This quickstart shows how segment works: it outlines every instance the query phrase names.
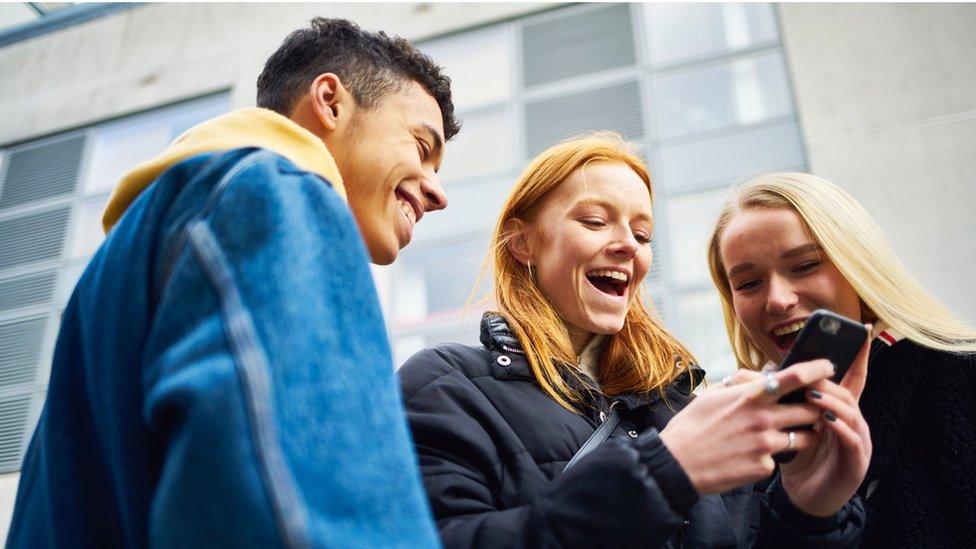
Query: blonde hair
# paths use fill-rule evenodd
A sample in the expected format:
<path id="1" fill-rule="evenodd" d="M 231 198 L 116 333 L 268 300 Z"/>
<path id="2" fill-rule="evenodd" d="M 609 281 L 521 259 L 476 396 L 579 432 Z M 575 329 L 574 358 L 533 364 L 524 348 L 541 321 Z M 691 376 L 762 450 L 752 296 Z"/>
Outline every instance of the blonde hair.
<path id="1" fill-rule="evenodd" d="M 583 401 L 582 395 L 567 382 L 566 375 L 578 377 L 575 352 L 566 325 L 537 285 L 529 270 L 512 255 L 508 245 L 514 234 L 505 228 L 508 220 L 517 219 L 530 223 L 548 195 L 576 171 L 592 163 L 621 163 L 632 169 L 646 185 L 654 200 L 649 172 L 633 146 L 614 133 L 602 132 L 565 141 L 548 149 L 536 157 L 521 174 L 503 208 L 493 232 L 482 275 L 493 267 L 495 304 L 521 343 L 533 375 L 542 390 L 562 406 L 571 410 Z M 683 345 L 650 315 L 643 302 L 642 280 L 633 280 L 631 288 L 633 296 L 621 332 L 608 336 L 599 364 L 601 390 L 608 395 L 648 392 L 656 389 L 661 391 L 693 363 L 693 357 Z"/>
<path id="2" fill-rule="evenodd" d="M 764 208 L 793 210 L 798 213 L 822 249 L 860 297 L 862 321 L 882 320 L 915 343 L 929 348 L 953 352 L 976 352 L 976 331 L 968 327 L 925 291 L 896 257 L 886 237 L 870 216 L 856 200 L 836 185 L 813 175 L 801 173 L 774 173 L 754 178 L 733 189 L 733 194 L 718 218 L 709 243 L 708 260 L 712 279 L 721 294 L 723 313 L 728 335 L 740 366 L 758 370 L 766 359 L 750 340 L 734 313 L 731 289 L 719 248 L 723 233 L 736 214 L 744 210 Z"/>

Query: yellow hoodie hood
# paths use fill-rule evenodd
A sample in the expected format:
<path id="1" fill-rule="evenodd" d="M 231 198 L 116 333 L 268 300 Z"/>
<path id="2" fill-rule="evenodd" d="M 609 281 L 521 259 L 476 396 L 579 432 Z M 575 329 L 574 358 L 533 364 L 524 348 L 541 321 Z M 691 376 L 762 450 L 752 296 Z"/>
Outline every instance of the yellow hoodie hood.
<path id="1" fill-rule="evenodd" d="M 323 142 L 311 132 L 286 117 L 268 109 L 258 108 L 246 108 L 236 110 L 204 122 L 188 130 L 174 140 L 170 146 L 159 155 L 129 172 L 114 190 L 103 213 L 102 219 L 103 229 L 107 233 L 141 192 L 170 167 L 192 156 L 204 153 L 230 150 L 245 147 L 259 147 L 273 151 L 288 159 L 300 168 L 319 175 L 328 180 L 340 196 L 346 198 L 341 176 L 333 158 Z"/>

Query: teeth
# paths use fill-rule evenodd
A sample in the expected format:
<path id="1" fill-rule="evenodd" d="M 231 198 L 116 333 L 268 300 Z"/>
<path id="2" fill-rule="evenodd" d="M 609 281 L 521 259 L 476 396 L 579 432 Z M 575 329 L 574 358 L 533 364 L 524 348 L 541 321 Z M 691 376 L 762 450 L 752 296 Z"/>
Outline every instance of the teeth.
<path id="1" fill-rule="evenodd" d="M 588 276 L 601 277 L 606 277 L 623 282 L 627 282 L 629 278 L 626 274 L 617 271 L 607 270 L 599 270 L 588 273 Z"/>
<path id="2" fill-rule="evenodd" d="M 400 207 L 403 212 L 407 217 L 411 224 L 416 224 L 416 218 L 414 210 L 412 206 L 408 203 L 402 201 L 398 201 Z"/>
<path id="3" fill-rule="evenodd" d="M 789 325 L 779 328 L 773 331 L 774 335 L 781 336 L 797 332 L 802 329 L 805 323 L 804 321 L 799 321 Z"/>

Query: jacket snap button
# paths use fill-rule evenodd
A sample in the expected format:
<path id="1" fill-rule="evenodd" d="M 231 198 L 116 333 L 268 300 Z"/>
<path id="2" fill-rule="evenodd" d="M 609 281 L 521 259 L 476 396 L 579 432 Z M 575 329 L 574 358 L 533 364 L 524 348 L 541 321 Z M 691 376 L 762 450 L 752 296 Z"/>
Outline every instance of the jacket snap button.
<path id="1" fill-rule="evenodd" d="M 637 438 L 638 436 L 638 435 L 637 431 L 633 430 L 629 430 L 631 431 L 628 431 L 628 435 L 633 438 Z"/>
<path id="2" fill-rule="evenodd" d="M 599 415 L 600 421 L 602 422 L 606 421 L 606 416 L 605 412 L 601 411 Z"/>
<path id="3" fill-rule="evenodd" d="M 497 363 L 503 366 L 507 366 L 511 364 L 511 358 L 505 355 L 501 355 L 496 358 Z"/>

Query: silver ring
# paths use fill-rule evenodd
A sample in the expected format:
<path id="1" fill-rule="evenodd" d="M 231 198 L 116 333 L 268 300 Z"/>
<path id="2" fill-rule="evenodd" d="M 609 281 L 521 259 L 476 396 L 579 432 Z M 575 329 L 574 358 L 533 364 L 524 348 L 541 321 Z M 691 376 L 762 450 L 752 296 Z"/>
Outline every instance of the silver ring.
<path id="1" fill-rule="evenodd" d="M 792 431 L 788 431 L 788 442 L 787 451 L 791 451 L 795 449 L 796 445 L 796 434 Z"/>
<path id="2" fill-rule="evenodd" d="M 733 380 L 733 376 L 731 375 L 726 375 L 728 376 L 724 376 L 721 380 L 722 385 L 727 386 L 725 387 L 730 387 L 734 385 Z"/>
<path id="3" fill-rule="evenodd" d="M 762 372 L 765 379 L 764 386 L 764 390 L 766 394 L 774 396 L 779 394 L 780 382 L 772 373 L 768 372 Z"/>

